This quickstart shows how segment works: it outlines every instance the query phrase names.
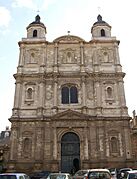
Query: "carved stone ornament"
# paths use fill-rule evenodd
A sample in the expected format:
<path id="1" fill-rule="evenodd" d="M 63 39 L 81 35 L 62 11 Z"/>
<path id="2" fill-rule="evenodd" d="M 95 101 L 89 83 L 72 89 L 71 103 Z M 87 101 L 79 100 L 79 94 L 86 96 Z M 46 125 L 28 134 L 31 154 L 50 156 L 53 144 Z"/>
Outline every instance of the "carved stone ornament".
<path id="1" fill-rule="evenodd" d="M 78 43 L 86 41 L 81 38 L 77 36 L 69 35 L 64 35 L 66 36 L 62 36 L 57 38 L 52 42 L 59 43 L 57 42 L 62 43 L 71 43 L 69 42 L 74 43 Z"/>
<path id="2" fill-rule="evenodd" d="M 35 49 L 31 49 L 27 50 L 27 55 L 26 53 L 27 57 L 27 63 L 38 63 L 39 55 L 39 50 Z"/>
<path id="3" fill-rule="evenodd" d="M 66 119 L 72 119 L 70 120 L 76 119 L 80 119 L 78 120 L 84 119 L 88 119 L 90 116 L 83 113 L 71 110 L 66 110 L 66 111 L 56 114 L 53 116 L 52 115 L 52 119 L 59 119 L 57 120 Z"/>
<path id="4" fill-rule="evenodd" d="M 71 49 L 72 48 L 68 48 L 60 51 L 60 55 L 61 63 L 67 64 L 66 63 L 68 64 L 71 63 L 77 63 L 77 57 L 75 55 L 75 50 Z"/>
<path id="5" fill-rule="evenodd" d="M 52 92 L 52 86 L 50 84 L 48 87 L 47 85 L 46 95 L 46 99 L 49 100 L 52 98 L 52 94 L 53 90 Z"/>

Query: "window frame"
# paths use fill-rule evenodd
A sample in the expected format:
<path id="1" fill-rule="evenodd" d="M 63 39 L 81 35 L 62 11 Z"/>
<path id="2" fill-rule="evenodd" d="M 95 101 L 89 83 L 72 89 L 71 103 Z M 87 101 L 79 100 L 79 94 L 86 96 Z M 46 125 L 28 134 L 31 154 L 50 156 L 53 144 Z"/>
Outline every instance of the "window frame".
<path id="1" fill-rule="evenodd" d="M 78 90 L 76 86 L 77 85 L 71 84 L 67 85 L 62 86 L 61 91 L 61 103 L 64 104 L 78 104 Z"/>

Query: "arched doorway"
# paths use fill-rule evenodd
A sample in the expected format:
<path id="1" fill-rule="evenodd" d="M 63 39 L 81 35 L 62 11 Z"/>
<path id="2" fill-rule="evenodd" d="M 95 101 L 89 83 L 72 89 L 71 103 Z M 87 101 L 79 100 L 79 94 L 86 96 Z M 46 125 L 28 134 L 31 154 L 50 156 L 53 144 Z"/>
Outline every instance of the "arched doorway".
<path id="1" fill-rule="evenodd" d="M 77 171 L 78 169 L 79 171 L 80 165 L 80 141 L 78 135 L 72 132 L 69 132 L 67 133 L 62 136 L 61 143 L 61 171 L 63 172 L 67 172 L 72 173 Z"/>

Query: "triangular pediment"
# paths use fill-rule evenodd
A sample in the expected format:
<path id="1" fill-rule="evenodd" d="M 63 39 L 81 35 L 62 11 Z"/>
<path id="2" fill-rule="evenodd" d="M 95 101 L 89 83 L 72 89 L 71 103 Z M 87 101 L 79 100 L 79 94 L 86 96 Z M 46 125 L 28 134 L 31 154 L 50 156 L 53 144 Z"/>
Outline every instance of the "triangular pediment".
<path id="1" fill-rule="evenodd" d="M 72 120 L 77 119 L 86 119 L 90 118 L 90 116 L 79 112 L 75 111 L 68 109 L 70 110 L 67 110 L 63 112 L 56 114 L 53 116 L 52 115 L 52 119 L 74 119 Z"/>

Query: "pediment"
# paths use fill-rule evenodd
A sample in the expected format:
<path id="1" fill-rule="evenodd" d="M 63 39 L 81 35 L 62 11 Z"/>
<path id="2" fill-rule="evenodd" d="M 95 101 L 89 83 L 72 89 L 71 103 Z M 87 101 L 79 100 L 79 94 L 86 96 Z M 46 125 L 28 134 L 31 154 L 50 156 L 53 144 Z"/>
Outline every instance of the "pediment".
<path id="1" fill-rule="evenodd" d="M 86 41 L 81 38 L 77 36 L 69 35 L 64 35 L 66 36 L 61 36 L 57 38 L 52 42 L 54 42 L 59 43 L 57 42 L 62 43 L 77 43 Z"/>
<path id="2" fill-rule="evenodd" d="M 71 110 L 66 110 L 66 111 L 56 114 L 53 116 L 52 115 L 52 119 L 59 119 L 57 120 L 63 119 L 67 119 L 71 120 L 72 118 L 72 120 L 77 119 L 87 119 L 91 116 L 75 111 Z"/>

